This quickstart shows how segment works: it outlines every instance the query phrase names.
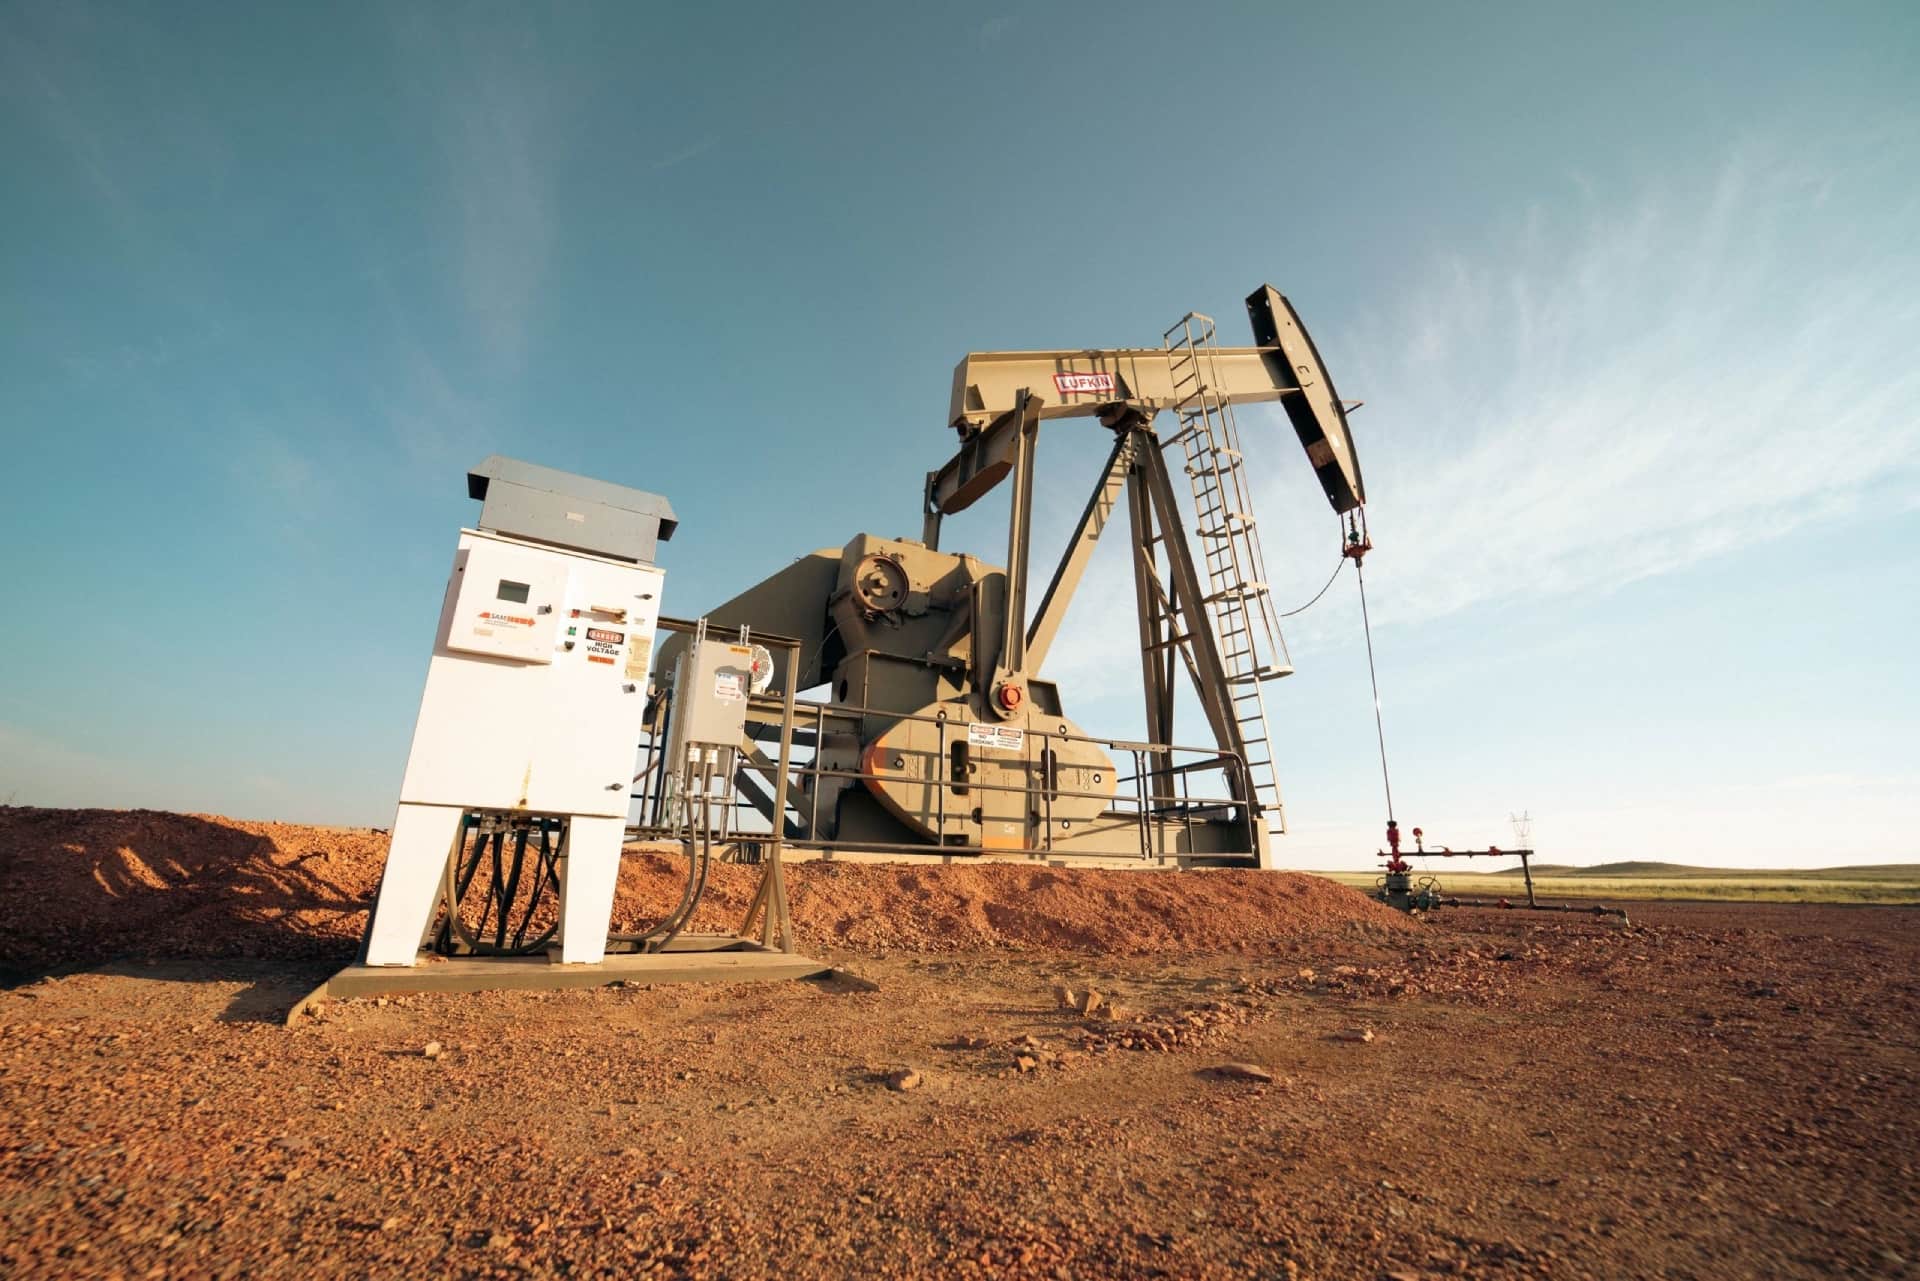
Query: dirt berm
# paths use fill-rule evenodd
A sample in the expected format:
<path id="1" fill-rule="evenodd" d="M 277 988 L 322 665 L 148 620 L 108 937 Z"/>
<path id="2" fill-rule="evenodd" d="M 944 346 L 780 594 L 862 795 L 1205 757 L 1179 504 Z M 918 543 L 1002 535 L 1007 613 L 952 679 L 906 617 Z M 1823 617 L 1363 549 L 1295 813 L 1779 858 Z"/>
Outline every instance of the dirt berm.
<path id="1" fill-rule="evenodd" d="M 281 959 L 347 957 L 359 938 L 383 868 L 388 837 L 365 829 L 328 828 L 161 812 L 0 807 L 0 973 L 12 979 L 113 960 L 229 956 Z M 789 866 L 790 902 L 802 944 L 866 950 L 1046 949 L 1127 955 L 1157 952 L 1257 952 L 1314 935 L 1395 933 L 1412 928 L 1404 918 L 1354 891 L 1308 874 L 1241 871 L 1158 873 L 995 864 L 955 866 L 920 864 L 864 865 L 814 862 Z M 622 872 L 615 926 L 632 929 L 655 920 L 678 896 L 685 865 L 677 856 L 631 851 Z M 716 865 L 696 929 L 736 927 L 756 882 L 757 868 Z"/>

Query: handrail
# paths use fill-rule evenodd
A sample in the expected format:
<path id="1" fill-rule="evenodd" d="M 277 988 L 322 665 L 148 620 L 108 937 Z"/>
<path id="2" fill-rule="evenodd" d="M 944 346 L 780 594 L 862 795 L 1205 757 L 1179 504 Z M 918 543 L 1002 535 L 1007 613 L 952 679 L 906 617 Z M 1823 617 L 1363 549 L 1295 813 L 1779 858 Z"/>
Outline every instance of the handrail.
<path id="1" fill-rule="evenodd" d="M 1022 782 L 967 781 L 968 793 L 1019 794 L 1047 817 L 1040 852 L 1053 852 L 1052 802 L 1055 797 L 1103 801 L 1114 818 L 1136 818 L 1139 832 L 1138 855 L 1144 860 L 1156 857 L 1155 818 L 1176 818 L 1190 840 L 1196 816 L 1207 810 L 1237 810 L 1253 841 L 1254 807 L 1231 794 L 1231 779 L 1248 775 L 1242 755 L 1214 746 L 1163 744 L 1029 725 L 1025 759 L 1030 778 Z M 941 713 L 905 712 L 851 703 L 797 699 L 784 687 L 748 697 L 749 738 L 813 747 L 813 756 L 805 762 L 789 759 L 768 838 L 794 848 L 846 848 L 946 856 L 1007 853 L 977 845 L 852 841 L 818 838 L 820 780 L 837 779 L 865 783 L 883 776 L 866 770 L 829 767 L 818 763 L 822 744 L 836 722 L 853 728 L 863 737 L 868 720 L 925 723 L 938 728 L 936 754 L 943 761 L 949 749 L 948 731 L 969 722 Z M 1056 744 L 1086 743 L 1132 757 L 1133 773 L 1116 773 L 1113 793 L 1048 786 L 1043 763 Z M 786 808 L 798 805 L 791 792 L 796 785 L 807 793 L 806 839 L 781 834 Z M 935 772 L 917 783 L 934 791 L 937 829 L 944 832 L 947 820 L 946 794 L 953 784 Z M 1195 795 L 1189 784 L 1192 774 L 1220 770 L 1230 792 L 1219 796 Z M 657 829 L 658 801 L 643 790 L 637 798 L 652 802 L 657 823 L 636 825 L 632 830 L 641 839 Z M 1182 763 L 1149 768 L 1148 757 L 1168 757 L 1176 753 L 1199 758 Z M 1151 782 L 1158 777 L 1179 778 L 1178 794 L 1154 791 Z M 798 645 L 782 637 L 755 636 L 792 652 Z M 649 727 L 649 735 L 666 732 L 662 724 Z M 724 809 L 756 808 L 736 802 Z M 1031 773 L 1037 765 L 1043 774 L 1036 782 Z M 635 781 L 653 783 L 645 771 Z M 1129 796 L 1122 784 L 1136 783 Z M 760 839 L 741 831 L 740 839 Z M 789 683 L 795 667 L 787 664 Z M 812 729 L 798 728 L 808 719 Z"/>

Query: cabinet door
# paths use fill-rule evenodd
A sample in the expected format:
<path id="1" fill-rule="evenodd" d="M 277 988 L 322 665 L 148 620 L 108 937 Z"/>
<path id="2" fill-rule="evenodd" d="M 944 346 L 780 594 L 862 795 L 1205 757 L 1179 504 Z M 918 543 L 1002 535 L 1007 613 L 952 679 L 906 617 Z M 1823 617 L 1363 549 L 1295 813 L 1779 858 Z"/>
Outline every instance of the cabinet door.
<path id="1" fill-rule="evenodd" d="M 469 548 L 457 572 L 460 578 L 455 607 L 449 619 L 445 646 L 451 650 L 546 665 L 553 662 L 556 634 L 566 596 L 569 569 L 559 558 L 499 544 L 477 543 Z"/>

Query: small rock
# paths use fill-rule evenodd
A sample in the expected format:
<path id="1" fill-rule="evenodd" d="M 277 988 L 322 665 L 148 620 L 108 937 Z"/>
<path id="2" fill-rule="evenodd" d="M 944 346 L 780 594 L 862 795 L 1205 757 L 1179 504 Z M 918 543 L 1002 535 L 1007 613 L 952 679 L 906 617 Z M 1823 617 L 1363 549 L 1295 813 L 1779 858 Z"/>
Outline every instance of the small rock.
<path id="1" fill-rule="evenodd" d="M 1034 1070 L 1037 1065 L 1036 1059 L 1026 1054 L 1022 1054 L 1015 1057 L 1015 1065 L 1020 1072 L 1025 1073 Z"/>
<path id="2" fill-rule="evenodd" d="M 889 1089 L 898 1092 L 911 1091 L 922 1084 L 922 1077 L 918 1072 L 910 1068 L 902 1068 L 889 1073 L 886 1080 Z"/>
<path id="3" fill-rule="evenodd" d="M 1310 968 L 1303 967 L 1298 972 L 1298 979 L 1305 982 L 1313 982 L 1316 977 L 1315 971 Z"/>
<path id="4" fill-rule="evenodd" d="M 1077 1008 L 1077 998 L 1075 992 L 1070 988 L 1063 985 L 1056 985 L 1051 989 L 1059 1009 L 1070 1010 Z"/>
<path id="5" fill-rule="evenodd" d="M 1367 1028 L 1348 1028 L 1336 1033 L 1334 1039 L 1349 1042 L 1363 1043 L 1370 1042 L 1375 1039 L 1373 1031 Z"/>
<path id="6" fill-rule="evenodd" d="M 1084 1015 L 1093 1015 L 1105 1006 L 1105 998 L 1095 990 L 1089 989 L 1083 994 L 1078 1005 L 1079 1012 Z"/>
<path id="7" fill-rule="evenodd" d="M 422 1051 L 423 1056 L 429 1059 L 436 1059 L 441 1056 L 443 1049 L 442 1045 L 437 1041 L 428 1041 Z"/>
<path id="8" fill-rule="evenodd" d="M 1206 1073 L 1220 1078 L 1267 1083 L 1273 1082 L 1273 1074 L 1266 1069 L 1254 1064 L 1242 1062 L 1227 1062 L 1206 1069 Z"/>
<path id="9" fill-rule="evenodd" d="M 381 1222 L 380 1229 L 383 1233 L 395 1230 L 400 1225 L 400 1220 L 396 1217 L 390 1217 Z"/>
<path id="10" fill-rule="evenodd" d="M 292 1152 L 304 1152 L 312 1147 L 311 1141 L 301 1136 L 290 1135 L 279 1137 L 272 1141 L 272 1146 L 283 1151 Z"/>

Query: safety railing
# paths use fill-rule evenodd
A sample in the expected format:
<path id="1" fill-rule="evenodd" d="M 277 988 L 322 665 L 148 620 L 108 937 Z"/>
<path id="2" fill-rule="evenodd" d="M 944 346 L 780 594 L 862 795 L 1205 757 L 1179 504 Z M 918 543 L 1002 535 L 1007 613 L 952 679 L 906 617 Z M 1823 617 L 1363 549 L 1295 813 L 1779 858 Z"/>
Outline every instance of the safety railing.
<path id="1" fill-rule="evenodd" d="M 745 822 L 731 825 L 733 840 L 775 842 L 787 848 L 932 855 L 1004 855 L 1023 852 L 951 839 L 950 820 L 981 805 L 980 795 L 1022 798 L 1022 812 L 1031 816 L 1024 853 L 1114 857 L 1114 850 L 1056 849 L 1055 804 L 1063 800 L 1101 801 L 1102 817 L 1134 828 L 1136 855 L 1143 860 L 1211 850 L 1195 840 L 1197 826 L 1227 823 L 1241 830 L 1249 853 L 1258 848 L 1246 764 L 1237 754 L 1216 748 L 1136 741 L 1028 725 L 1018 754 L 988 758 L 1020 775 L 1016 781 L 944 777 L 941 767 L 955 742 L 966 742 L 970 721 L 940 713 L 909 713 L 846 702 L 800 700 L 790 687 L 800 656 L 799 642 L 758 632 L 753 640 L 786 652 L 781 687 L 748 699 L 747 732 L 731 807 L 743 821 L 757 815 L 768 827 L 760 834 Z M 838 783 L 904 785 L 925 791 L 925 819 L 941 837 L 924 841 L 874 841 L 839 837 Z M 846 766 L 824 746 L 834 739 L 863 746 L 879 731 L 908 721 L 933 727 L 933 748 L 916 751 L 929 765 L 922 775 L 883 774 Z M 650 725 L 632 795 L 640 804 L 640 820 L 631 831 L 636 840 L 663 837 L 664 750 L 672 709 L 663 706 Z M 1058 763 L 1067 744 L 1090 744 L 1131 763 L 1131 771 L 1117 774 L 1112 792 L 1060 786 Z M 777 758 L 746 759 L 746 747 L 778 744 Z M 665 631 L 691 630 L 692 626 L 662 619 Z M 837 809 L 823 816 L 822 802 L 831 791 Z M 833 834 L 822 834 L 823 818 L 832 819 Z M 1211 778 L 1218 781 L 1217 793 L 1201 784 Z M 859 750 L 839 754 L 861 759 Z"/>

